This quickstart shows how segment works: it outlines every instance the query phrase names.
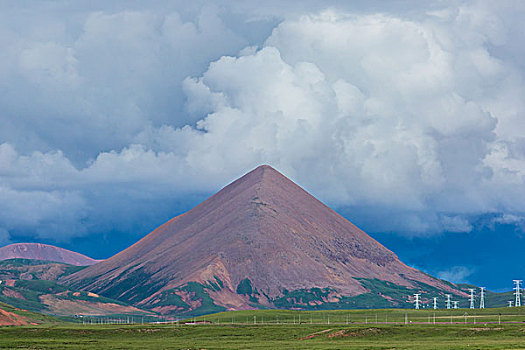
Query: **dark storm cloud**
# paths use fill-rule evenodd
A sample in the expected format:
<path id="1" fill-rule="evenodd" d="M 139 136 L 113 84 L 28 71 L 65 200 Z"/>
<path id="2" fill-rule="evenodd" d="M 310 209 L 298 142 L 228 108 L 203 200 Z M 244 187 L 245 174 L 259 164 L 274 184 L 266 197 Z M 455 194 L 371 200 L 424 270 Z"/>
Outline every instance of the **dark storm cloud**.
<path id="1" fill-rule="evenodd" d="M 136 2 L 108 1 L 85 4 L 34 1 L 3 4 L 0 13 L 0 124 L 0 241 L 7 242 L 12 233 L 58 241 L 112 230 L 142 233 L 141 221 L 156 222 L 167 217 L 171 205 L 197 193 L 210 193 L 260 163 L 270 163 L 332 205 L 362 213 L 364 225 L 375 231 L 391 230 L 417 235 L 446 231 L 464 233 L 472 230 L 471 216 L 491 212 L 501 213 L 500 217 L 522 222 L 525 199 L 525 134 L 523 64 L 518 58 L 525 48 L 523 17 L 525 7 L 521 2 L 449 1 L 422 5 L 419 1 L 332 3 L 306 2 L 222 2 Z"/>

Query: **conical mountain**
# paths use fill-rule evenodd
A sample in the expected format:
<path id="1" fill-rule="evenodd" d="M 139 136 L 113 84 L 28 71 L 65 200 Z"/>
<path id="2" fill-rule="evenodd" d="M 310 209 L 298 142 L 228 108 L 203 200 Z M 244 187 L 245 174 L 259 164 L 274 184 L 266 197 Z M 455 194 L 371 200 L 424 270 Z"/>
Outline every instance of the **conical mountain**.
<path id="1" fill-rule="evenodd" d="M 208 311 L 266 306 L 321 307 L 327 303 L 352 302 L 349 297 L 371 292 L 365 281 L 376 281 L 408 292 L 422 287 L 456 293 L 454 286 L 423 273 L 400 262 L 396 255 L 270 166 L 263 165 L 257 168 L 227 186 L 210 198 L 186 213 L 170 220 L 129 248 L 106 260 L 70 276 L 67 282 L 77 287 L 110 297 L 137 304 L 164 313 L 186 311 Z M 384 294 L 384 301 L 392 298 Z"/>

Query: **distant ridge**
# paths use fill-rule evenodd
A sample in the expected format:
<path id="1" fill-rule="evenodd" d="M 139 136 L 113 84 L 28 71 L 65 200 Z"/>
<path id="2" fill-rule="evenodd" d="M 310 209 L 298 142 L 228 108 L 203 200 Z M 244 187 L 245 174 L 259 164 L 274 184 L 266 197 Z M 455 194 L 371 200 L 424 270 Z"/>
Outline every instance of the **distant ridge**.
<path id="1" fill-rule="evenodd" d="M 64 263 L 79 266 L 87 266 L 95 264 L 102 260 L 96 260 L 76 252 L 50 245 L 38 243 L 17 243 L 15 244 L 11 244 L 0 248 L 0 261 L 3 260 L 18 258 L 50 261 Z"/>
<path id="2" fill-rule="evenodd" d="M 348 308 L 368 302 L 386 307 L 405 307 L 410 295 L 421 288 L 437 293 L 463 294 L 455 286 L 403 264 L 396 255 L 358 228 L 270 166 L 264 164 L 246 174 L 191 210 L 170 220 L 127 249 L 100 263 L 66 277 L 65 282 L 72 286 L 144 307 L 160 313 L 208 312 L 266 307 L 315 308 Z M 367 298 L 355 299 L 351 297 L 367 294 Z"/>

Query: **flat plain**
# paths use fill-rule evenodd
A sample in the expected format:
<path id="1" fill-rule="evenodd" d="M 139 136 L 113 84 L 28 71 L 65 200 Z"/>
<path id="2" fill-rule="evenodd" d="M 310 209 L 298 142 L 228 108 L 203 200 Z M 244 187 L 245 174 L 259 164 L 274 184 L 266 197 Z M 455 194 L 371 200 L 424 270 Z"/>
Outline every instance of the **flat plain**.
<path id="1" fill-rule="evenodd" d="M 63 323 L 0 328 L 0 349 L 525 349 L 525 317 L 521 308 L 475 310 L 464 309 L 452 310 L 384 310 L 320 311 L 315 312 L 272 310 L 229 312 L 189 319 L 180 322 L 157 324 L 100 324 L 113 321 L 107 318 L 85 320 L 84 324 Z"/>

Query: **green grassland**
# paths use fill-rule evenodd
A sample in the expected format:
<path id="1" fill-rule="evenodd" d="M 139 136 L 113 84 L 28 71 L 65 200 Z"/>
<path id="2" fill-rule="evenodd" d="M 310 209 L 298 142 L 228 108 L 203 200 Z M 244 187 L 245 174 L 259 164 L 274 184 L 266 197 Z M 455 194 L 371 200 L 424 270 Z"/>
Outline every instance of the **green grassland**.
<path id="1" fill-rule="evenodd" d="M 313 311 L 260 310 L 218 313 L 166 324 L 135 324 L 131 325 L 99 324 L 48 324 L 41 326 L 9 327 L 0 328 L 0 349 L 293 349 L 525 349 L 525 308 L 463 310 L 435 310 L 436 320 L 434 324 L 434 310 L 404 310 L 400 309 Z"/>
<path id="2" fill-rule="evenodd" d="M 54 280 L 47 280 L 53 263 L 14 260 L 0 263 L 0 277 L 11 280 L 11 286 L 0 284 L 0 309 L 22 316 L 35 325 L 0 327 L 0 349 L 408 349 L 525 349 L 525 308 L 451 309 L 431 309 L 433 296 L 438 298 L 443 308 L 444 292 L 420 282 L 410 288 L 375 279 L 358 279 L 368 292 L 357 296 L 343 297 L 333 303 L 329 297 L 333 290 L 317 288 L 283 291 L 283 295 L 273 300 L 277 309 L 250 310 L 230 312 L 215 304 L 208 291 L 220 291 L 224 286 L 220 279 L 204 284 L 192 282 L 180 287 L 164 291 L 156 305 L 178 305 L 177 314 L 163 316 L 152 314 L 93 316 L 70 315 L 57 318 L 41 314 L 49 311 L 40 298 L 45 295 L 53 295 L 56 300 L 87 301 L 123 304 L 127 299 L 117 301 L 100 296 L 94 297 L 68 286 L 61 285 L 59 278 L 75 271 L 78 267 L 62 266 Z M 244 279 L 236 289 L 238 294 L 246 295 L 254 308 L 263 308 L 257 301 L 262 292 L 253 287 L 250 279 Z M 504 293 L 486 292 L 487 307 L 503 306 L 513 298 L 512 292 Z M 413 306 L 408 297 L 417 292 L 421 294 L 423 310 L 406 309 Z M 191 301 L 201 306 L 194 310 L 180 295 L 180 291 L 191 296 Z M 139 283 L 125 288 L 137 288 L 147 295 L 152 287 Z M 467 298 L 454 296 L 462 307 L 468 307 Z M 123 292 L 122 285 L 105 296 L 115 296 Z M 470 285 L 457 285 L 456 290 L 466 290 Z"/>
<path id="3" fill-rule="evenodd" d="M 466 309 L 429 309 L 425 310 L 403 309 L 379 309 L 345 310 L 302 311 L 294 310 L 249 310 L 229 312 L 224 312 L 182 320 L 180 322 L 204 322 L 217 325 L 236 324 L 252 325 L 307 324 L 325 324 L 329 325 L 344 324 L 363 324 L 367 325 L 378 324 L 388 325 L 393 324 L 435 324 L 440 325 L 453 324 L 470 324 L 481 325 L 517 323 L 522 323 L 525 329 L 525 307 L 517 308 Z"/>

